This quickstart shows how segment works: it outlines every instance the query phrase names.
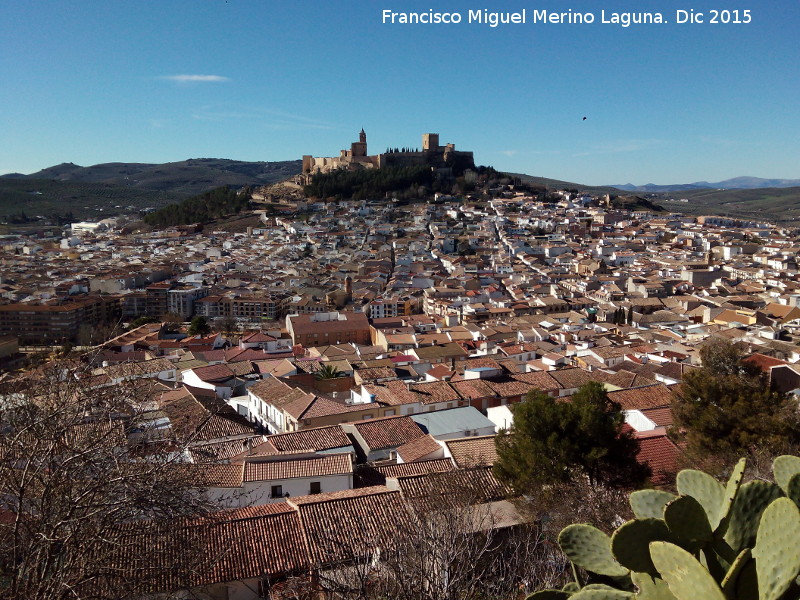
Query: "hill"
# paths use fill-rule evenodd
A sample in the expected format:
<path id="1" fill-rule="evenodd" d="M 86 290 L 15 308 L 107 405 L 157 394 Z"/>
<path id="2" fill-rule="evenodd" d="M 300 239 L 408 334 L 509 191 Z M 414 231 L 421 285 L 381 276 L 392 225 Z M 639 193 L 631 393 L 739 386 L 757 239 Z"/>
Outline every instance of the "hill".
<path id="1" fill-rule="evenodd" d="M 70 163 L 62 163 L 29 175 L 10 174 L 0 177 L 0 220 L 11 215 L 42 216 L 49 218 L 68 215 L 76 219 L 94 218 L 127 212 L 160 208 L 225 185 L 233 188 L 264 185 L 282 180 L 299 173 L 302 161 L 254 162 L 202 158 L 163 164 L 121 163 L 108 163 L 84 167 Z"/>
<path id="2" fill-rule="evenodd" d="M 177 162 L 158 164 L 132 163 L 107 163 L 84 167 L 70 163 L 63 163 L 29 175 L 12 174 L 3 176 L 0 180 L 17 179 L 46 179 L 64 182 L 109 184 L 137 190 L 151 190 L 190 195 L 198 194 L 219 186 L 238 187 L 269 184 L 299 173 L 301 168 L 301 160 L 270 162 L 248 162 L 225 159 L 201 158 Z"/>
<path id="3" fill-rule="evenodd" d="M 717 189 L 754 189 L 798 187 L 800 183 L 800 179 L 767 179 L 743 176 L 716 182 L 701 181 L 687 184 L 658 185 L 650 183 L 638 186 L 630 183 L 612 186 L 618 189 L 628 191 L 656 193 L 693 190 L 710 188 Z"/>
<path id="4" fill-rule="evenodd" d="M 524 174 L 514 173 L 508 173 L 514 177 L 518 177 L 522 182 L 533 186 L 545 188 L 549 190 L 574 189 L 583 192 L 595 194 L 618 194 L 622 188 L 617 188 L 609 186 L 593 186 L 571 182 L 569 182 Z"/>
<path id="5" fill-rule="evenodd" d="M 676 194 L 662 194 L 654 195 L 655 200 L 670 211 L 697 215 L 702 214 L 710 214 L 751 220 L 766 221 L 787 224 L 800 220 L 800 185 L 799 187 L 728 190 L 703 189 L 683 191 Z"/>

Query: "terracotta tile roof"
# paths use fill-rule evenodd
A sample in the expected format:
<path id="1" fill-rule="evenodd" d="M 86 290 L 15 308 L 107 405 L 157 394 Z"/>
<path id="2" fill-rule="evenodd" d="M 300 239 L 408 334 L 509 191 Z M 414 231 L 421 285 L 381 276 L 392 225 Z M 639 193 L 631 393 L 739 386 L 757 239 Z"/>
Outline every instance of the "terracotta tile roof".
<path id="1" fill-rule="evenodd" d="M 623 410 L 640 410 L 661 407 L 670 406 L 672 401 L 672 392 L 666 385 L 662 384 L 653 385 L 609 392 L 609 398 L 620 404 Z"/>
<path id="2" fill-rule="evenodd" d="M 449 378 L 448 379 L 454 375 L 454 371 L 450 370 L 448 366 L 444 364 L 437 364 L 426 372 L 426 376 L 441 380 L 445 378 Z"/>
<path id="3" fill-rule="evenodd" d="M 546 373 L 558 382 L 560 387 L 566 389 L 577 388 L 589 382 L 594 380 L 590 373 L 578 368 L 567 368 L 554 371 L 549 371 Z"/>
<path id="4" fill-rule="evenodd" d="M 467 380 L 451 381 L 451 386 L 464 398 L 470 400 L 482 398 L 491 398 L 496 397 L 496 392 L 488 383 L 483 380 L 477 379 Z"/>
<path id="5" fill-rule="evenodd" d="M 387 448 L 397 448 L 411 441 L 426 435 L 417 424 L 408 416 L 396 416 L 358 422 L 353 425 L 370 450 L 375 450 Z"/>
<path id="6" fill-rule="evenodd" d="M 558 371 L 548 372 L 543 371 L 539 372 L 520 373 L 512 375 L 512 378 L 518 381 L 523 382 L 534 388 L 542 390 L 556 390 L 563 387 L 555 377 L 552 375 Z"/>
<path id="7" fill-rule="evenodd" d="M 255 433 L 252 425 L 225 403 L 217 400 L 213 392 L 208 396 L 200 396 L 185 386 L 176 390 L 163 393 L 158 400 L 160 408 L 169 418 L 172 430 L 179 439 L 197 441 L 207 441 L 239 436 L 251 436 Z"/>
<path id="8" fill-rule="evenodd" d="M 142 564 L 131 550 L 145 546 L 157 548 L 159 559 L 166 564 L 185 565 L 186 542 L 198 549 L 202 561 L 188 560 L 187 571 L 179 569 L 165 569 L 157 571 L 154 578 L 144 580 L 145 589 L 136 590 L 141 593 L 160 594 L 190 587 L 306 572 L 310 562 L 309 553 L 298 513 L 283 503 L 211 514 L 207 517 L 179 523 L 171 522 L 165 525 L 125 527 L 121 530 L 118 557 L 124 578 L 134 577 L 140 569 L 152 571 L 152 564 Z"/>
<path id="9" fill-rule="evenodd" d="M 314 394 L 306 393 L 299 389 L 297 389 L 289 396 L 285 398 L 279 407 L 283 409 L 288 414 L 299 421 L 307 411 L 315 402 L 318 398 Z"/>
<path id="10" fill-rule="evenodd" d="M 372 557 L 376 549 L 388 546 L 405 520 L 406 511 L 400 492 L 381 486 L 332 493 L 291 498 L 289 504 L 297 507 L 304 529 L 306 542 L 310 550 L 311 558 L 314 563 L 324 565 L 350 560 L 354 557 Z M 337 527 L 330 527 L 333 522 Z"/>
<path id="11" fill-rule="evenodd" d="M 273 377 L 269 377 L 248 388 L 249 392 L 266 403 L 272 405 L 299 420 L 301 416 L 314 402 L 316 398 L 313 394 L 307 393 L 301 389 L 290 386 L 280 379 Z"/>
<path id="12" fill-rule="evenodd" d="M 360 413 L 364 410 L 376 410 L 381 406 L 377 403 L 356 404 L 352 405 L 322 397 L 316 397 L 313 402 L 309 404 L 305 411 L 301 414 L 299 418 L 306 419 L 312 419 L 335 415 L 345 415 L 348 413 Z M 361 418 L 357 416 L 354 418 Z"/>
<path id="13" fill-rule="evenodd" d="M 662 428 L 653 431 L 636 434 L 640 445 L 637 460 L 650 466 L 652 473 L 651 480 L 656 485 L 664 485 L 672 482 L 678 470 L 678 458 L 681 453 L 680 449 L 667 437 Z"/>
<path id="14" fill-rule="evenodd" d="M 260 343 L 272 341 L 275 341 L 275 338 L 265 333 L 257 331 L 245 336 L 240 340 L 246 343 Z"/>
<path id="15" fill-rule="evenodd" d="M 662 407 L 660 408 L 645 409 L 641 411 L 644 415 L 660 427 L 670 427 L 673 423 L 672 407 Z"/>
<path id="16" fill-rule="evenodd" d="M 194 475 L 199 487 L 237 488 L 241 486 L 243 478 L 243 466 L 231 464 L 202 464 L 190 466 L 195 471 Z"/>
<path id="17" fill-rule="evenodd" d="M 369 324 L 367 317 L 364 313 L 346 312 L 341 312 L 340 315 L 347 318 L 343 320 L 333 320 L 318 322 L 312 321 L 313 315 L 307 314 L 303 314 L 292 317 L 292 327 L 295 335 L 319 333 L 327 333 L 331 334 L 356 330 L 368 330 Z"/>
<path id="18" fill-rule="evenodd" d="M 494 477 L 491 467 L 477 467 L 479 468 L 455 470 L 451 472 L 416 475 L 397 478 L 398 485 L 405 499 L 414 502 L 420 502 L 427 506 L 434 508 L 443 504 L 449 506 L 453 500 L 462 497 L 464 501 L 469 503 L 490 501 L 503 499 L 510 494 L 510 489 L 501 483 Z"/>
<path id="19" fill-rule="evenodd" d="M 381 384 L 370 384 L 366 383 L 362 385 L 369 393 L 375 396 L 374 401 L 381 405 L 392 406 L 400 404 L 400 403 L 396 395 L 391 392 L 389 388 Z"/>
<path id="20" fill-rule="evenodd" d="M 352 473 L 352 460 L 349 453 L 333 454 L 316 457 L 291 460 L 280 460 L 264 462 L 246 462 L 244 466 L 244 481 L 248 482 L 255 481 L 266 481 L 301 478 L 318 477 Z"/>
<path id="21" fill-rule="evenodd" d="M 267 440 L 280 452 L 285 452 L 303 450 L 309 450 L 320 451 L 351 446 L 352 443 L 340 426 L 319 427 L 298 431 L 267 436 Z"/>
<path id="22" fill-rule="evenodd" d="M 392 400 L 391 405 L 396 405 L 413 403 L 418 401 L 416 394 L 409 389 L 409 385 L 402 381 L 395 380 L 386 382 L 385 382 L 384 386 L 390 392 L 390 396 L 386 396 Z"/>
<path id="23" fill-rule="evenodd" d="M 498 397 L 505 398 L 519 396 L 523 396 L 534 387 L 525 381 L 520 381 L 515 377 L 508 376 L 508 377 L 495 378 L 485 380 L 487 384 Z"/>
<path id="24" fill-rule="evenodd" d="M 477 466 L 484 466 L 493 465 L 497 458 L 494 435 L 489 436 L 469 437 L 448 440 L 445 442 L 455 464 L 460 468 L 469 468 Z"/>
<path id="25" fill-rule="evenodd" d="M 458 369 L 462 373 L 464 369 L 471 368 L 480 368 L 482 367 L 503 370 L 502 366 L 498 361 L 493 358 L 487 357 L 479 357 L 475 358 L 470 358 L 459 364 Z"/>
<path id="26" fill-rule="evenodd" d="M 208 382 L 220 382 L 225 381 L 234 377 L 234 373 L 228 365 L 224 364 L 217 364 L 201 367 L 192 370 L 197 377 L 203 381 Z"/>
<path id="27" fill-rule="evenodd" d="M 256 383 L 248 388 L 248 392 L 261 399 L 268 402 L 275 398 L 279 398 L 291 392 L 293 388 L 281 379 L 274 377 L 269 377 Z"/>
<path id="28" fill-rule="evenodd" d="M 764 372 L 769 373 L 770 367 L 789 364 L 787 361 L 782 360 L 759 353 L 755 353 L 742 361 L 748 363 L 756 365 Z"/>
<path id="29" fill-rule="evenodd" d="M 462 399 L 458 393 L 448 382 L 440 381 L 420 383 L 411 384 L 410 391 L 415 394 L 418 401 L 424 404 L 458 401 Z"/>
<path id="30" fill-rule="evenodd" d="M 260 447 L 264 445 L 264 436 L 254 436 L 246 438 L 231 440 L 224 440 L 201 445 L 195 445 L 190 448 L 191 457 L 195 463 L 202 463 L 226 461 L 251 450 Z"/>
<path id="31" fill-rule="evenodd" d="M 377 466 L 373 468 L 385 477 L 394 478 L 433 473 L 453 471 L 455 468 L 451 459 L 435 459 L 423 461 L 409 462 L 391 465 Z"/>
<path id="32" fill-rule="evenodd" d="M 441 452 L 442 448 L 436 440 L 428 434 L 410 441 L 397 448 L 397 452 L 404 462 L 413 462 L 424 458 L 435 452 Z"/>
<path id="33" fill-rule="evenodd" d="M 450 342 L 442 345 L 430 346 L 424 346 L 410 350 L 421 360 L 426 360 L 448 358 L 464 358 L 468 356 L 467 352 L 460 346 L 456 343 Z"/>
<path id="34" fill-rule="evenodd" d="M 395 370 L 387 366 L 382 367 L 376 367 L 357 369 L 357 375 L 364 381 L 373 381 L 379 379 L 391 379 L 396 378 Z"/>
<path id="35" fill-rule="evenodd" d="M 301 360 L 296 360 L 294 363 L 297 369 L 302 372 L 314 374 L 320 371 L 323 365 L 321 359 L 303 359 Z"/>
<path id="36" fill-rule="evenodd" d="M 249 361 L 244 360 L 242 361 L 233 362 L 227 365 L 234 375 L 239 376 L 243 376 L 253 374 L 258 372 L 257 368 L 253 363 Z"/>

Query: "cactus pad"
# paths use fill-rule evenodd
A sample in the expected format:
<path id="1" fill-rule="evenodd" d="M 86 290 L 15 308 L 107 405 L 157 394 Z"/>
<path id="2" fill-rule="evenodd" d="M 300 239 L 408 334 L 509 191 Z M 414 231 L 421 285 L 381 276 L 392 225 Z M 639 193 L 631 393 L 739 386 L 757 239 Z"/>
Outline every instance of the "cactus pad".
<path id="1" fill-rule="evenodd" d="M 683 496 L 667 504 L 664 510 L 664 519 L 670 531 L 679 540 L 686 543 L 680 545 L 689 547 L 693 551 L 712 539 L 713 533 L 703 506 L 692 496 Z"/>
<path id="2" fill-rule="evenodd" d="M 632 493 L 629 499 L 632 510 L 637 518 L 663 518 L 663 510 L 665 505 L 678 497 L 673 494 L 659 490 L 640 490 Z"/>
<path id="3" fill-rule="evenodd" d="M 703 566 L 687 551 L 670 543 L 657 541 L 650 544 L 651 557 L 656 567 L 668 585 L 670 590 L 677 600 L 694 600 L 702 598 L 704 600 L 725 600 L 725 596 L 715 580 Z"/>
<path id="4" fill-rule="evenodd" d="M 737 585 L 737 581 L 740 574 L 751 558 L 751 550 L 747 547 L 739 554 L 724 577 L 721 584 L 723 591 L 727 597 L 734 596 Z"/>
<path id="5" fill-rule="evenodd" d="M 742 458 L 738 462 L 733 471 L 726 486 L 723 502 L 720 508 L 719 521 L 725 528 L 727 525 L 727 519 L 733 504 L 736 495 L 741 485 L 746 467 L 746 459 Z"/>
<path id="6" fill-rule="evenodd" d="M 629 521 L 618 528 L 612 536 L 611 541 L 612 552 L 619 563 L 633 571 L 657 575 L 658 571 L 650 558 L 649 545 L 651 541 L 673 541 L 666 523 L 660 519 L 648 518 Z"/>
<path id="7" fill-rule="evenodd" d="M 778 600 L 786 591 L 800 572 L 800 549 L 797 544 L 800 539 L 800 511 L 793 501 L 787 498 L 779 498 L 771 503 L 763 512 L 758 530 L 756 544 L 751 553 L 756 560 L 756 569 L 759 586 L 759 600 Z"/>
<path id="8" fill-rule="evenodd" d="M 787 496 L 792 500 L 800 507 L 800 473 L 796 473 L 790 480 L 785 490 Z"/>
<path id="9" fill-rule="evenodd" d="M 636 598 L 640 600 L 676 600 L 674 595 L 670 591 L 668 586 L 664 580 L 659 578 L 655 578 L 648 574 L 633 572 L 631 574 L 632 581 L 638 590 Z"/>
<path id="10" fill-rule="evenodd" d="M 701 471 L 686 468 L 678 473 L 676 481 L 679 494 L 692 496 L 701 504 L 705 511 L 712 529 L 716 529 L 719 522 L 719 518 L 725 495 L 725 490 L 719 482 L 709 475 Z"/>
<path id="11" fill-rule="evenodd" d="M 746 547 L 751 547 L 755 541 L 760 519 L 763 512 L 770 503 L 783 495 L 781 488 L 770 482 L 755 480 L 741 486 L 731 509 L 728 527 L 724 539 L 736 554 Z"/>
<path id="12" fill-rule="evenodd" d="M 610 537 L 598 529 L 590 525 L 580 524 L 573 524 L 562 530 L 558 538 L 558 542 L 562 550 L 574 564 L 591 572 L 612 577 L 628 575 L 628 569 L 619 564 L 612 554 Z"/>
<path id="13" fill-rule="evenodd" d="M 773 473 L 775 481 L 784 491 L 788 496 L 788 485 L 793 476 L 800 472 L 800 457 L 789 455 L 783 455 L 775 458 L 773 462 Z"/>

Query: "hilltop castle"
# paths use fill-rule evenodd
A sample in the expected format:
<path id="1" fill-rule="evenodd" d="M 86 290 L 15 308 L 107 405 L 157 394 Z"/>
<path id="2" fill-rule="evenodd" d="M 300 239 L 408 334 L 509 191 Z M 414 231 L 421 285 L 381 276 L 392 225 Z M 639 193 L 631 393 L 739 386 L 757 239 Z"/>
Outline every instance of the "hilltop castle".
<path id="1" fill-rule="evenodd" d="M 319 173 L 327 173 L 338 169 L 355 170 L 365 168 L 380 168 L 390 166 L 404 166 L 427 165 L 437 169 L 450 169 L 460 173 L 465 169 L 474 167 L 473 152 L 456 151 L 455 145 L 450 143 L 440 147 L 438 133 L 426 133 L 422 135 L 422 151 L 392 151 L 371 156 L 367 154 L 367 137 L 363 128 L 359 134 L 359 141 L 351 144 L 350 150 L 341 150 L 339 157 L 315 157 L 308 155 L 302 156 L 302 183 L 308 183 L 313 175 Z"/>

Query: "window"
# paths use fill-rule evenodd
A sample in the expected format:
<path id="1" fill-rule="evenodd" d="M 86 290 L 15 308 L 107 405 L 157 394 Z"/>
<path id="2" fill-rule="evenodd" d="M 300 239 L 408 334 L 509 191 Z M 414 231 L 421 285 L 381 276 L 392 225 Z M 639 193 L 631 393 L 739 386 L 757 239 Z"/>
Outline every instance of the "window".
<path id="1" fill-rule="evenodd" d="M 310 485 L 310 489 L 309 493 L 312 494 L 317 494 L 321 493 L 321 483 L 319 482 L 311 482 Z"/>
<path id="2" fill-rule="evenodd" d="M 274 485 L 272 486 L 271 487 L 271 497 L 274 498 L 279 498 L 283 497 L 283 493 L 282 486 L 280 485 Z"/>

